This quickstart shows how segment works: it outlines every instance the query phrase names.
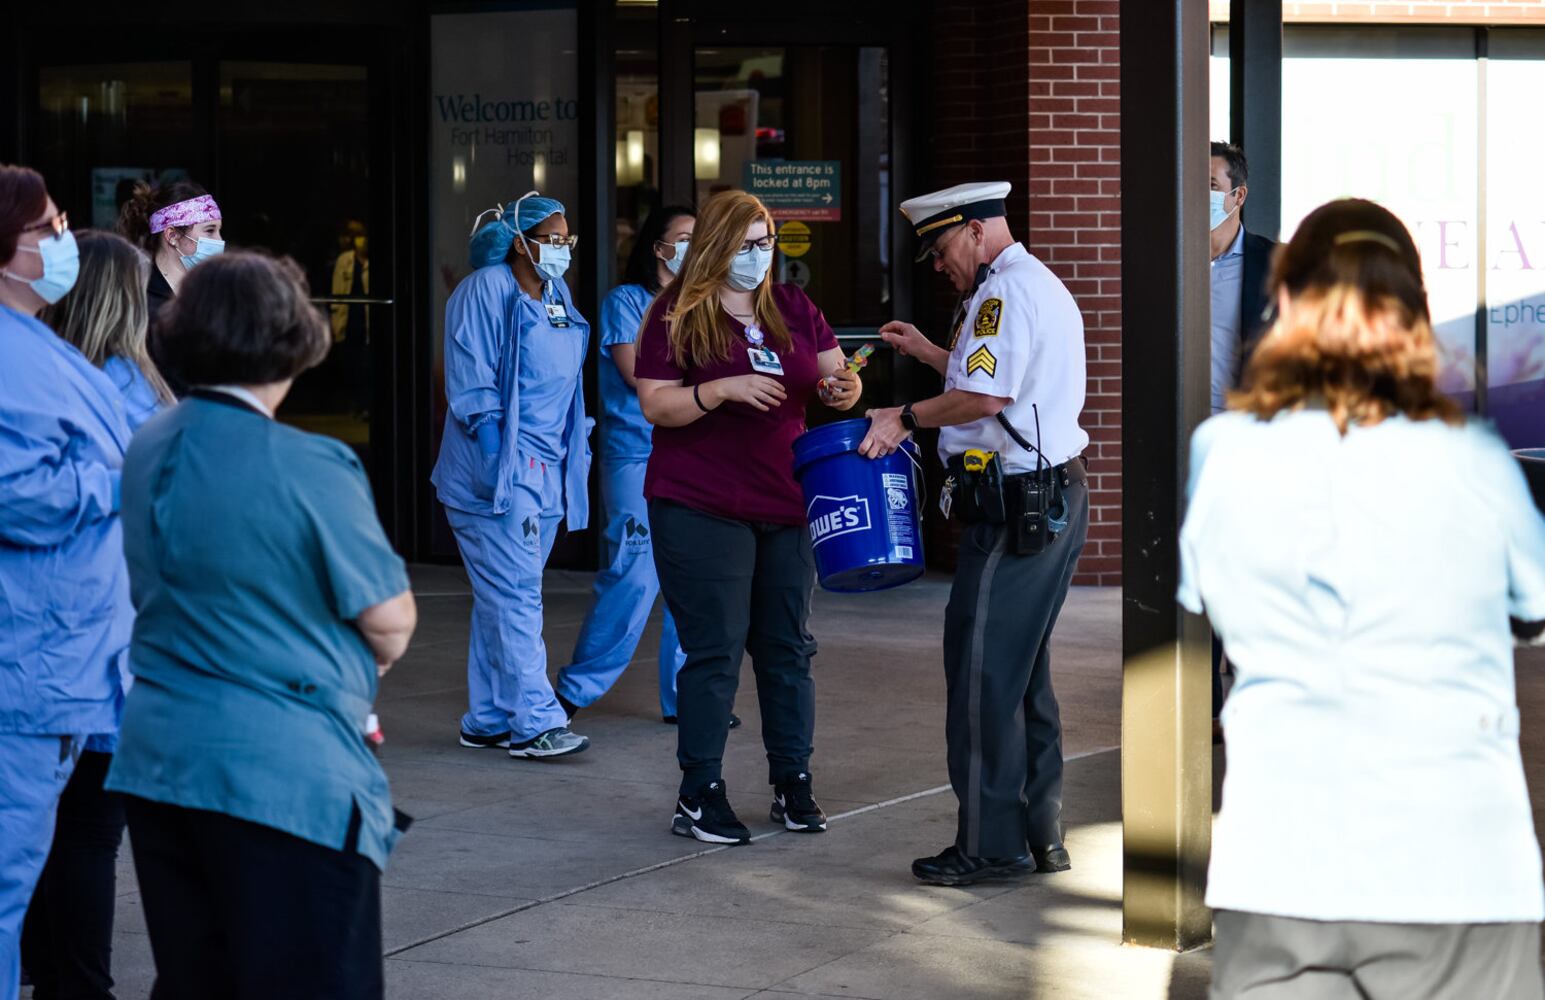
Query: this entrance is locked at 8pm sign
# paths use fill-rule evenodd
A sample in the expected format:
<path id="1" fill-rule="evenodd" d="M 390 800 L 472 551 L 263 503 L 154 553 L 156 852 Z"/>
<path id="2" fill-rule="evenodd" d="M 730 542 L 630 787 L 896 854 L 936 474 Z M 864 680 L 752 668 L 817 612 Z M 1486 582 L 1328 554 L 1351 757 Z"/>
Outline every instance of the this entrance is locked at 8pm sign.
<path id="1" fill-rule="evenodd" d="M 807 161 L 761 160 L 746 162 L 743 169 L 743 188 L 763 201 L 775 220 L 799 219 L 816 222 L 840 221 L 842 200 L 840 161 Z"/>

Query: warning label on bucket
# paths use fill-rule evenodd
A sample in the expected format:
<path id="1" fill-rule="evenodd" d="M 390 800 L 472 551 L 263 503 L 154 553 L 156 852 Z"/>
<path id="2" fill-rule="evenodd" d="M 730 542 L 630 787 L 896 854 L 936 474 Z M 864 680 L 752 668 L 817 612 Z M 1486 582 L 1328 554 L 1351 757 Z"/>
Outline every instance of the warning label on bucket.
<path id="1" fill-rule="evenodd" d="M 907 475 L 883 474 L 881 478 L 887 500 L 887 518 L 888 540 L 892 545 L 906 547 L 914 543 L 913 516 Z M 901 558 L 911 558 L 909 553 Z"/>

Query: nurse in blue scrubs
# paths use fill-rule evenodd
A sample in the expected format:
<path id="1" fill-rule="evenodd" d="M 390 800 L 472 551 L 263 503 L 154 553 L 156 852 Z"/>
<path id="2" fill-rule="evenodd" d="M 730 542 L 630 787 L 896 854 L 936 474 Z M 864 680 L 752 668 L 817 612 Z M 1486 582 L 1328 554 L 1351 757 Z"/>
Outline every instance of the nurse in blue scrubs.
<path id="1" fill-rule="evenodd" d="M 569 235 L 563 204 L 532 192 L 494 213 L 494 219 L 474 229 L 468 254 L 475 270 L 454 291 L 446 308 L 444 362 L 448 412 L 433 478 L 473 586 L 473 605 L 468 665 L 469 709 L 462 721 L 460 743 L 469 748 L 505 748 L 512 757 L 547 758 L 579 753 L 588 747 L 588 739 L 574 733 L 546 675 L 541 578 L 560 523 L 576 532 L 588 523 L 589 421 L 585 414 L 581 377 L 590 326 L 576 311 L 563 277 L 577 238 Z"/>
<path id="2" fill-rule="evenodd" d="M 643 483 L 651 446 L 652 428 L 641 412 L 633 372 L 637 337 L 647 305 L 680 272 L 696 218 L 692 208 L 668 205 L 654 211 L 642 226 L 627 265 L 625 280 L 603 302 L 600 323 L 602 361 L 598 370 L 601 400 L 601 490 L 606 516 L 602 570 L 595 581 L 594 602 L 581 631 L 570 664 L 559 673 L 558 696 L 571 715 L 605 695 L 631 661 L 660 589 L 654 566 Z M 669 610 L 664 615 L 658 658 L 660 712 L 666 722 L 676 722 L 676 676 L 685 660 Z"/>
<path id="3" fill-rule="evenodd" d="M 80 262 L 74 238 L 36 171 L 0 164 L 0 402 L 0 812 L 0 1000 L 14 1000 L 19 991 L 19 939 L 26 909 L 50 848 L 58 800 L 90 735 L 115 731 L 119 678 L 133 622 L 118 511 L 122 462 L 130 435 L 118 395 L 110 379 L 34 317 L 44 306 L 60 300 L 75 283 Z"/>

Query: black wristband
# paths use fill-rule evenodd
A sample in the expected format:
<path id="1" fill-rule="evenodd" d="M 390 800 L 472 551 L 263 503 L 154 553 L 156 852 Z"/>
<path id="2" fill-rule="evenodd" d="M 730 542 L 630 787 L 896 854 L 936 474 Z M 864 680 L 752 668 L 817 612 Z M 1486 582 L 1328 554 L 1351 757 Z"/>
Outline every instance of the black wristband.
<path id="1" fill-rule="evenodd" d="M 907 431 L 911 432 L 915 432 L 918 428 L 917 420 L 912 410 L 912 403 L 905 404 L 900 413 L 899 418 L 900 422 Z"/>
<path id="2" fill-rule="evenodd" d="M 699 394 L 700 384 L 694 384 L 693 389 L 693 395 L 694 401 L 700 410 L 704 413 L 712 412 L 702 401 Z"/>

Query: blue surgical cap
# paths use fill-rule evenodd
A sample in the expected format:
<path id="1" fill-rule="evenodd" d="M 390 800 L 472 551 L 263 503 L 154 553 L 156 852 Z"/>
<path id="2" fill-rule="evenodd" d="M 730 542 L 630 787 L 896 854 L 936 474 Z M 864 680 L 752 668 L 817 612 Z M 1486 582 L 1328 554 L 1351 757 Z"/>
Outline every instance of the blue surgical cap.
<path id="1" fill-rule="evenodd" d="M 555 199 L 537 195 L 506 204 L 495 221 L 480 227 L 469 240 L 469 263 L 475 269 L 502 263 L 506 258 L 516 238 L 516 231 L 526 232 L 554 214 L 565 214 L 565 206 Z"/>

